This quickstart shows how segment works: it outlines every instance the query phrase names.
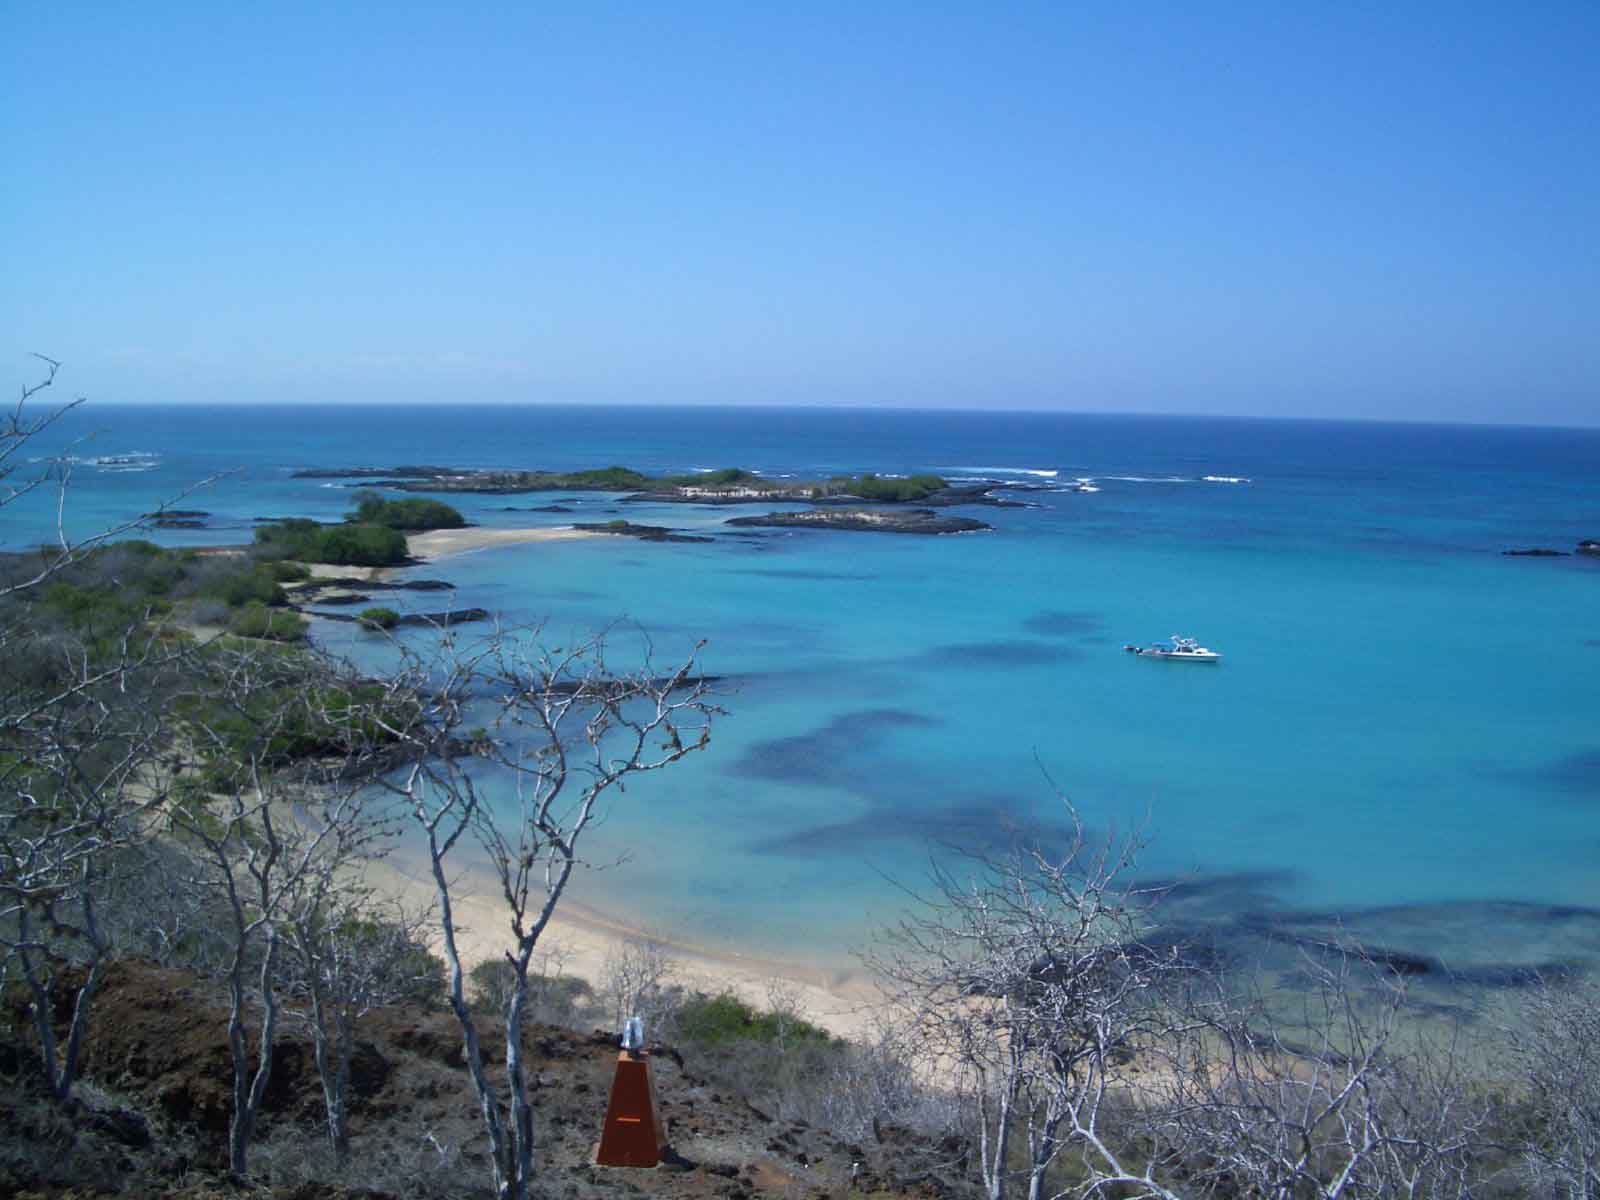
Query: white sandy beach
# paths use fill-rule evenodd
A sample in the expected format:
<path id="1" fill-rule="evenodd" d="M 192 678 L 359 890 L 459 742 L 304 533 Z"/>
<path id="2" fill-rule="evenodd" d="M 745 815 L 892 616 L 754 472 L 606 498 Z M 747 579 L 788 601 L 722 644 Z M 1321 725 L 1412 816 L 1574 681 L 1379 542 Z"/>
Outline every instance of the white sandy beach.
<path id="1" fill-rule="evenodd" d="M 579 539 L 600 535 L 566 526 L 533 528 L 471 528 L 439 530 L 407 535 L 408 552 L 415 558 L 430 561 L 489 548 L 518 544 Z"/>
<path id="2" fill-rule="evenodd" d="M 558 953 L 562 973 L 600 985 L 609 956 L 627 941 L 648 940 L 664 947 L 673 964 L 675 982 L 712 993 L 729 990 L 757 1008 L 767 1008 L 769 990 L 776 981 L 787 995 L 797 997 L 807 1019 L 842 1037 L 859 1037 L 868 1032 L 878 993 L 867 973 L 860 969 L 831 971 L 708 949 L 672 938 L 670 931 L 633 929 L 564 898 L 539 948 Z M 501 956 L 511 945 L 509 913 L 487 868 L 454 863 L 450 878 L 458 948 L 468 971 L 477 963 Z M 414 910 L 435 899 L 435 888 L 425 860 L 401 853 L 366 867 L 367 884 Z"/>

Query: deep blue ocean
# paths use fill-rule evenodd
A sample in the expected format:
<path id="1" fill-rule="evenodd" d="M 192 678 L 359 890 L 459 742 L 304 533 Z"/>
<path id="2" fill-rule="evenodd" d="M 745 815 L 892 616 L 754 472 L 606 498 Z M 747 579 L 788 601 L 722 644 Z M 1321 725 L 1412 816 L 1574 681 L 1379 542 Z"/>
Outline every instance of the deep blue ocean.
<path id="1" fill-rule="evenodd" d="M 290 477 L 294 468 L 409 464 L 567 469 L 623 464 L 651 472 L 739 466 L 774 476 L 925 472 L 1016 481 L 1033 507 L 956 510 L 993 523 L 994 533 L 927 538 L 823 531 L 735 530 L 721 523 L 741 510 L 628 504 L 600 495 L 464 496 L 451 501 L 482 525 L 524 526 L 585 518 L 505 510 L 561 502 L 603 521 L 619 515 L 714 536 L 701 546 L 600 538 L 477 551 L 418 570 L 457 583 L 456 605 L 480 605 L 563 638 L 617 622 L 647 631 L 661 659 L 708 638 L 703 666 L 729 680 L 711 749 L 619 796 L 590 851 L 628 862 L 582 880 L 577 898 L 629 922 L 706 944 L 820 964 L 841 963 L 901 907 L 941 844 L 1002 845 L 1015 829 L 1059 836 L 1064 792 L 1095 834 L 1143 832 L 1142 877 L 1178 881 L 1170 918 L 1250 954 L 1338 926 L 1372 945 L 1424 956 L 1489 985 L 1532 967 L 1600 963 L 1600 558 L 1503 558 L 1506 547 L 1560 547 L 1600 536 L 1600 430 L 1004 413 L 535 407 L 98 407 L 71 414 L 61 431 L 93 438 L 28 448 L 78 457 L 65 511 L 79 535 L 150 508 L 199 478 L 232 472 L 179 504 L 213 513 L 209 530 L 159 535 L 168 545 L 248 541 L 255 516 L 337 517 L 349 504 L 345 486 Z M 1122 646 L 1188 633 L 1226 655 L 1216 668 L 1138 660 Z M 55 509 L 38 494 L 0 510 L 0 546 L 11 548 L 47 537 Z M 346 627 L 318 626 L 325 644 L 369 662 L 383 652 Z"/>

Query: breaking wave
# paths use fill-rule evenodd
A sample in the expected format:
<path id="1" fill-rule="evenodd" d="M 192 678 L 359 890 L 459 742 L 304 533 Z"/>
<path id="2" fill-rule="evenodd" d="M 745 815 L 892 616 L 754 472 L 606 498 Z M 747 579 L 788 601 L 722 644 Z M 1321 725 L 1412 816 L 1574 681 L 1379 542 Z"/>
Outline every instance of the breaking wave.
<path id="1" fill-rule="evenodd" d="M 966 466 L 953 469 L 962 471 L 979 472 L 991 475 L 1024 475 L 1045 478 L 1055 478 L 1060 472 L 1056 469 L 1042 469 L 984 466 Z"/>

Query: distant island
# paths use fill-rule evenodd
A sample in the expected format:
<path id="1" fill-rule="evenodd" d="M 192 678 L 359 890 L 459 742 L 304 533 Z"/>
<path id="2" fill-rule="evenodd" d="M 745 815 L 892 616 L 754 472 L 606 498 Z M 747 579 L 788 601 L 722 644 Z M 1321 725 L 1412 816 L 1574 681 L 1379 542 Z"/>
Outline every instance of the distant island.
<path id="1" fill-rule="evenodd" d="M 901 477 L 868 474 L 802 481 L 769 479 L 738 467 L 686 475 L 650 476 L 622 465 L 567 473 L 541 470 L 473 470 L 405 465 L 390 470 L 373 468 L 314 469 L 295 472 L 297 478 L 359 479 L 363 488 L 379 487 L 408 492 L 493 494 L 600 491 L 632 493 L 625 500 L 720 505 L 783 502 L 838 504 L 918 504 L 937 507 L 972 504 L 1002 507 L 1026 507 L 1022 502 L 993 496 L 991 492 L 1004 485 L 987 483 L 955 485 L 936 475 Z"/>

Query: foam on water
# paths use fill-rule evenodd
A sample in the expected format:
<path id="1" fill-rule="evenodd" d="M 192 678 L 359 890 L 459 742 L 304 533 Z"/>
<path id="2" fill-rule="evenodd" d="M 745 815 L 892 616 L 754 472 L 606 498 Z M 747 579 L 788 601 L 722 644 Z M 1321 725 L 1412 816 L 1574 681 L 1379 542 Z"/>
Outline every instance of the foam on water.
<path id="1" fill-rule="evenodd" d="M 1019 468 L 998 466 L 991 467 L 983 466 L 975 467 L 958 467 L 952 469 L 969 472 L 980 472 L 986 475 L 1021 475 L 1054 478 L 1060 473 L 1058 469 Z"/>

